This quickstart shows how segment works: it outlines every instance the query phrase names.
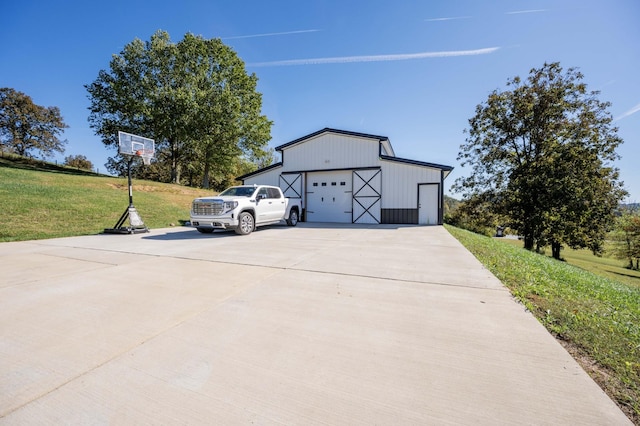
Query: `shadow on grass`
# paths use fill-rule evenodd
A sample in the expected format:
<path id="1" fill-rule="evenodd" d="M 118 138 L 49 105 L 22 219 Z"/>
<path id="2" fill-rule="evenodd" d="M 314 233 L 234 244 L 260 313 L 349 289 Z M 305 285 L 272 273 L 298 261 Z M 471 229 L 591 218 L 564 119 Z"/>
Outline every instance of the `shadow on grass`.
<path id="1" fill-rule="evenodd" d="M 622 276 L 633 278 L 638 280 L 638 284 L 640 285 L 640 276 L 634 274 L 618 272 L 618 271 L 609 270 L 610 273 Z"/>

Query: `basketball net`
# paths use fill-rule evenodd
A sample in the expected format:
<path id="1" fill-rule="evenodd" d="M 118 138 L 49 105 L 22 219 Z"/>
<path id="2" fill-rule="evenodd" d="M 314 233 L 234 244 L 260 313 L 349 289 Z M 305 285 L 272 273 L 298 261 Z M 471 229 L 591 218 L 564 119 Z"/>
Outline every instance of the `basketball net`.
<path id="1" fill-rule="evenodd" d="M 136 150 L 135 155 L 142 158 L 144 165 L 148 165 L 147 166 L 151 164 L 151 159 L 153 156 L 153 152 L 148 153 L 144 149 L 140 150 Z"/>

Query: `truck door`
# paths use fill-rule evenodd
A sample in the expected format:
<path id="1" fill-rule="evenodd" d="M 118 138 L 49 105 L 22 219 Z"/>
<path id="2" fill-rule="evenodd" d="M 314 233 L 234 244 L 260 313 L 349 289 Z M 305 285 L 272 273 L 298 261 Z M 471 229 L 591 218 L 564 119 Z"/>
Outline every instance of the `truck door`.
<path id="1" fill-rule="evenodd" d="M 270 213 L 269 220 L 280 220 L 284 217 L 285 213 L 286 205 L 286 201 L 280 190 L 277 188 L 267 188 L 268 198 L 271 203 L 270 206 Z"/>
<path id="2" fill-rule="evenodd" d="M 256 215 L 256 223 L 268 221 L 270 205 L 269 207 L 268 193 L 265 187 L 259 189 L 258 193 L 256 195 L 256 203 L 255 207 Z"/>
<path id="3" fill-rule="evenodd" d="M 256 210 L 257 222 L 267 222 L 282 219 L 285 206 L 284 198 L 280 197 L 280 192 L 275 189 L 263 187 L 258 192 L 257 197 Z"/>

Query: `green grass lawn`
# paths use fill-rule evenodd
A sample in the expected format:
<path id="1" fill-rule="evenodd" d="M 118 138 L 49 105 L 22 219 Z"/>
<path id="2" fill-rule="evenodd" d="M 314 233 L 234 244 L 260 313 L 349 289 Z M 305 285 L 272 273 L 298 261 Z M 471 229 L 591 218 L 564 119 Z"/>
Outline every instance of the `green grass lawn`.
<path id="1" fill-rule="evenodd" d="M 614 279 L 571 264 L 572 260 L 565 262 L 555 260 L 550 257 L 521 249 L 521 242 L 486 237 L 456 228 L 447 226 L 448 231 L 474 254 L 536 317 L 548 330 L 554 334 L 603 388 L 623 409 L 636 424 L 640 424 L 640 287 L 635 277 L 623 276 L 624 280 Z M 581 252 L 574 254 L 576 263 L 591 263 L 590 270 L 613 269 L 612 276 L 621 277 L 620 272 L 607 262 L 602 266 Z M 564 252 L 565 257 L 575 259 L 569 252 Z"/>
<path id="2" fill-rule="evenodd" d="M 125 178 L 108 177 L 51 165 L 44 168 L 27 162 L 0 158 L 0 242 L 39 239 L 100 233 L 106 228 L 113 227 L 128 205 L 128 184 Z M 192 198 L 212 192 L 187 187 L 133 179 L 133 201 L 145 225 L 150 228 L 167 227 L 188 219 Z"/>
<path id="3" fill-rule="evenodd" d="M 640 287 L 640 271 L 628 269 L 624 267 L 625 262 L 622 260 L 608 257 L 606 253 L 602 256 L 596 256 L 590 251 L 586 249 L 576 250 L 568 248 L 563 248 L 561 252 L 561 258 L 568 263 L 594 273 L 600 275 L 622 282 L 631 286 Z M 523 242 L 514 239 L 500 238 L 499 241 L 521 248 L 523 247 Z"/>

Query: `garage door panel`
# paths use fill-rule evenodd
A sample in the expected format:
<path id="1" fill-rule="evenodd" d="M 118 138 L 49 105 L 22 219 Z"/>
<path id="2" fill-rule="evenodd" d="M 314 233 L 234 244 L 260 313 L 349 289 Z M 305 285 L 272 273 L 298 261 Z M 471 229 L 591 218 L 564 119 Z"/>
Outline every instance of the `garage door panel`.
<path id="1" fill-rule="evenodd" d="M 351 175 L 351 171 L 333 171 L 331 172 L 316 172 L 307 174 L 307 204 L 306 217 L 308 222 L 318 222 L 351 223 L 352 210 L 351 201 L 352 196 Z"/>

